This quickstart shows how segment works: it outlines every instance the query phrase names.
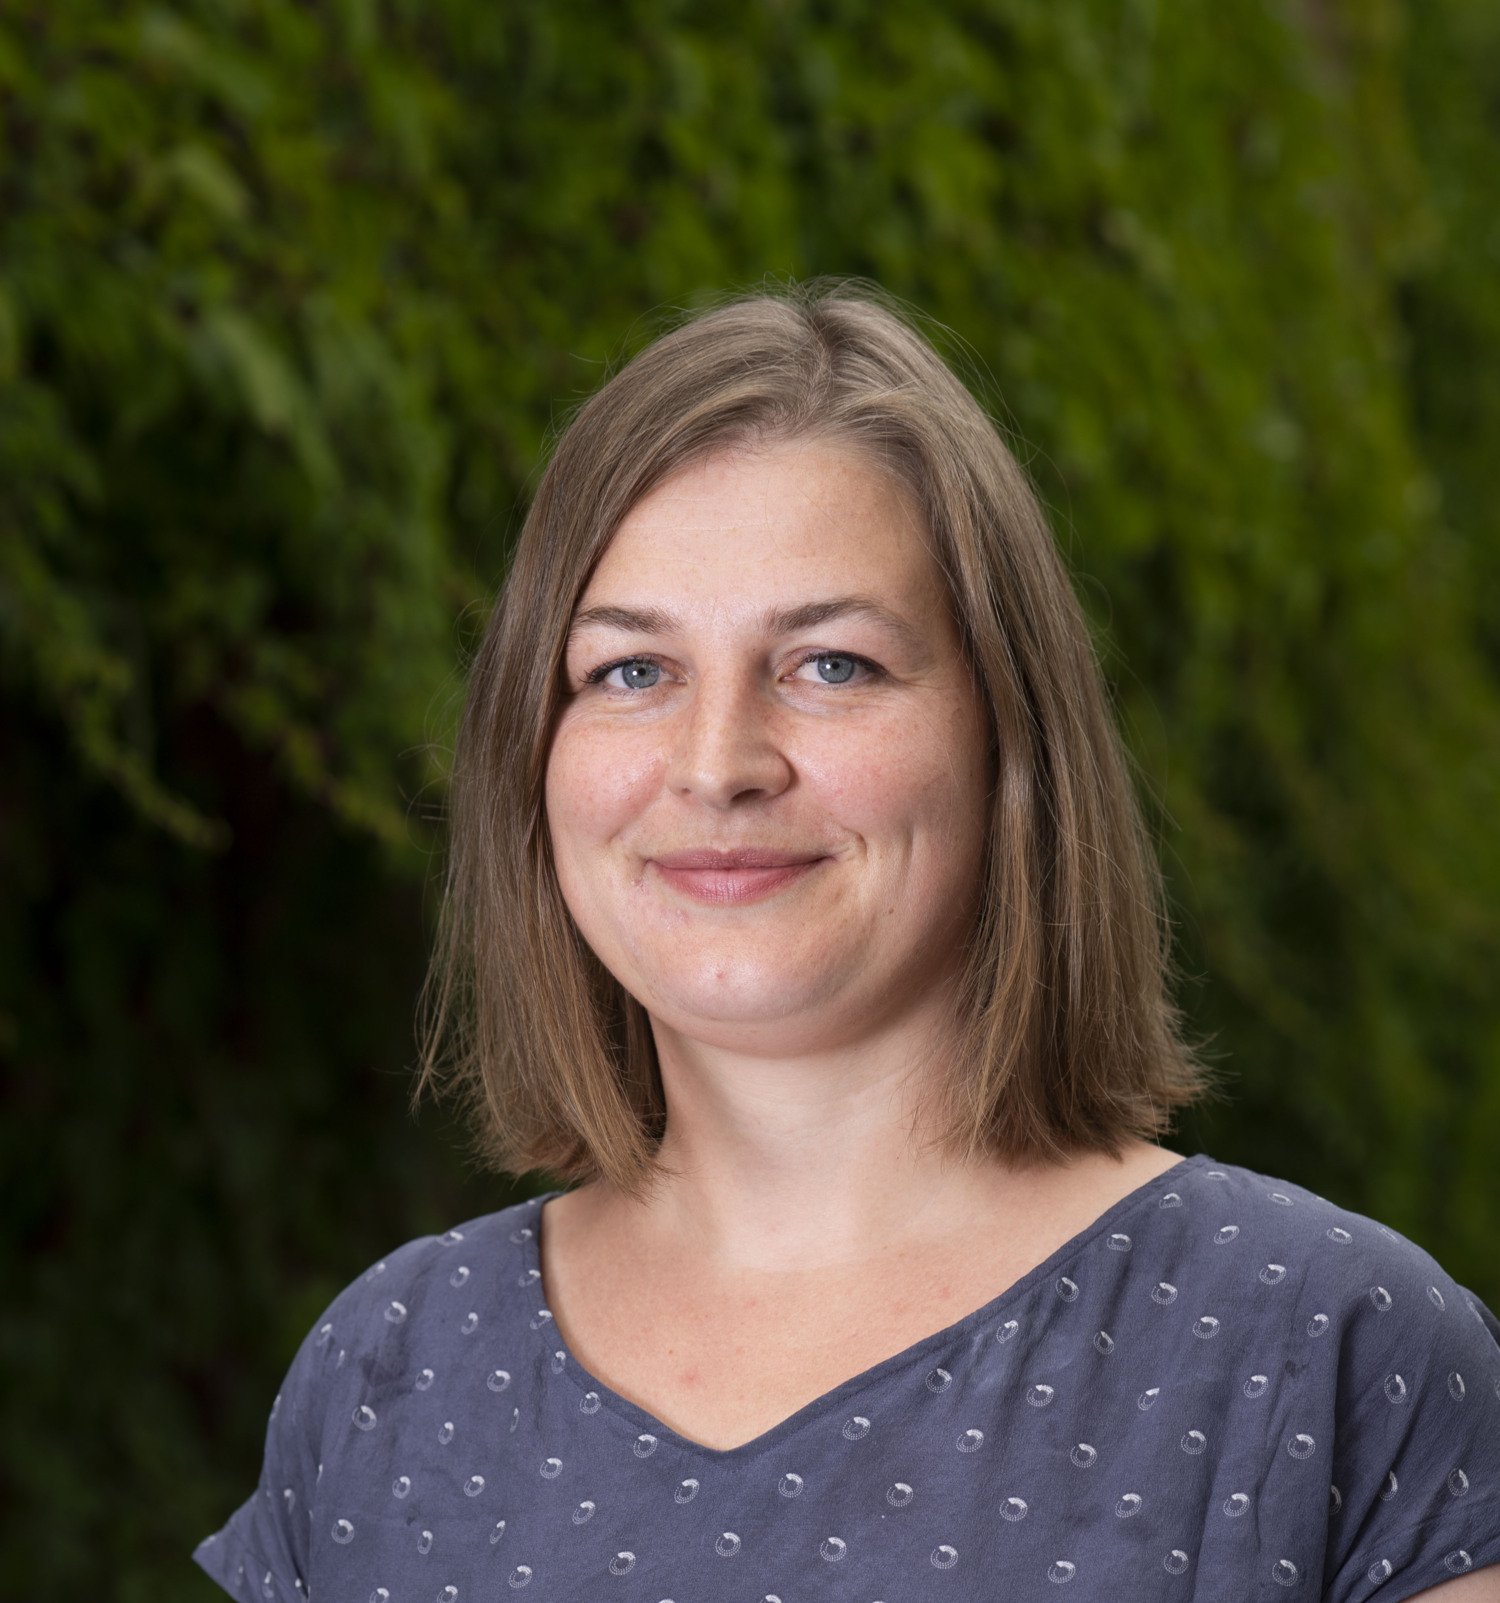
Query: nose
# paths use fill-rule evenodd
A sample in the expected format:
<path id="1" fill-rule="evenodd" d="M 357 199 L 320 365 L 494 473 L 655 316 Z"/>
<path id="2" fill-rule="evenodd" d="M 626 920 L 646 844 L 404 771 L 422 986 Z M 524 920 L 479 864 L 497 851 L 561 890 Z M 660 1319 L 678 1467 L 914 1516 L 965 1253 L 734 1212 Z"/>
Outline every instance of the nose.
<path id="1" fill-rule="evenodd" d="M 746 795 L 776 795 L 790 782 L 793 770 L 785 748 L 785 717 L 751 670 L 708 674 L 701 676 L 670 726 L 667 784 L 675 794 L 693 797 L 711 807 L 724 808 Z"/>

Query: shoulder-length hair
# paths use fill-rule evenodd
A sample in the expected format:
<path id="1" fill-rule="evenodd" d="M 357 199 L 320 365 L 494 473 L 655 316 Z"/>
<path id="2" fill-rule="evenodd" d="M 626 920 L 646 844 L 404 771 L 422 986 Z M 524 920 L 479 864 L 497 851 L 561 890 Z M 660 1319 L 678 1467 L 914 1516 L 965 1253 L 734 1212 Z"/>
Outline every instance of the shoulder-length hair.
<path id="1" fill-rule="evenodd" d="M 539 482 L 470 673 L 450 778 L 448 872 L 432 961 L 420 999 L 421 1070 L 412 1103 L 429 1084 L 460 1090 L 479 1160 L 512 1175 L 540 1169 L 569 1182 L 600 1178 L 640 1199 L 665 1173 L 656 1151 L 668 1117 L 648 1014 L 584 943 L 559 890 L 545 815 L 544 780 L 554 724 L 565 692 L 564 647 L 573 612 L 600 558 L 629 509 L 669 475 L 725 449 L 813 438 L 862 448 L 913 492 L 952 607 L 975 689 L 989 703 L 992 793 L 979 906 L 953 999 L 953 1045 L 926 1090 L 940 1143 L 961 1163 L 987 1155 L 1022 1165 L 1096 1149 L 1117 1156 L 1128 1138 L 1154 1139 L 1170 1127 L 1172 1112 L 1218 1089 L 1168 996 L 1170 930 L 1165 893 L 1083 615 L 1033 489 L 985 410 L 923 335 L 903 303 L 864 279 L 817 280 L 732 296 L 679 323 L 629 360 L 568 418 Z"/>

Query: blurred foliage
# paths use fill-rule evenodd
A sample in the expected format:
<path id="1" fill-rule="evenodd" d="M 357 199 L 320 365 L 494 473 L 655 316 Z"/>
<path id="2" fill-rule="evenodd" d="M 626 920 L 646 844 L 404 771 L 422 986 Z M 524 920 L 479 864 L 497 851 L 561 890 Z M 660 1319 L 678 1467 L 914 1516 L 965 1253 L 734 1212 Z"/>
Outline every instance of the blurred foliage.
<path id="1" fill-rule="evenodd" d="M 1168 1142 L 1299 1181 L 1410 1234 L 1497 1308 L 1500 894 L 1500 564 L 1492 444 L 1500 429 L 1500 10 L 1481 0 L 1292 0 L 1238 8 L 1139 0 L 940 0 L 928 9 L 762 0 L 728 11 L 666 1 L 188 0 L 175 6 L 6 0 L 0 10 L 0 844 L 0 1047 L 6 1062 L 3 1555 L 7 1589 L 149 1600 L 216 1596 L 186 1555 L 254 1486 L 267 1407 L 297 1341 L 336 1290 L 395 1243 L 525 1195 L 526 1183 L 466 1173 L 455 1129 L 406 1117 L 412 1016 L 434 905 L 438 810 L 465 649 L 488 604 L 553 415 L 653 334 L 659 312 L 770 274 L 864 273 L 934 314 L 1046 496 L 1090 612 L 1170 873 L 1194 1025 L 1219 1031 L 1237 1102 L 1190 1118 Z"/>

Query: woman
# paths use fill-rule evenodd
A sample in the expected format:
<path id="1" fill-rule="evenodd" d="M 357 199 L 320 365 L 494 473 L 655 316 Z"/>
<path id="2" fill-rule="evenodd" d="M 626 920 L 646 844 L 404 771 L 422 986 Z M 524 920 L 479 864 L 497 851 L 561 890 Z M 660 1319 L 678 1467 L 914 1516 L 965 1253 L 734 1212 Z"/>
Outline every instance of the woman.
<path id="1" fill-rule="evenodd" d="M 1175 1110 L 1216 1089 L 1171 1007 L 1163 894 L 1079 607 L 1024 475 L 976 401 L 889 299 L 865 284 L 814 284 L 722 303 L 643 350 L 575 414 L 543 476 L 474 670 L 456 753 L 450 870 L 421 1085 L 438 1078 L 437 1042 L 458 1026 L 453 1073 L 495 1168 L 548 1171 L 569 1185 L 397 1249 L 344 1290 L 308 1335 L 271 1412 L 261 1488 L 194 1556 L 236 1598 L 459 1599 L 523 1590 L 536 1599 L 1027 1599 L 1066 1585 L 1085 1598 L 1500 1599 L 1500 1321 L 1414 1243 L 1295 1184 L 1157 1145 Z"/>

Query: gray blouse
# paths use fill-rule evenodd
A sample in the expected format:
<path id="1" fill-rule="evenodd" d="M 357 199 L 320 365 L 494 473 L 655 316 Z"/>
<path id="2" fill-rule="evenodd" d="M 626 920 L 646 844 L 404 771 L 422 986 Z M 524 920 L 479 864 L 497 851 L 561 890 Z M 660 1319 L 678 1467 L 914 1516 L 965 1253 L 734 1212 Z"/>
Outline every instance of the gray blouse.
<path id="1" fill-rule="evenodd" d="M 640 1603 L 924 1603 L 1073 1598 L 1114 1602 L 1399 1599 L 1500 1559 L 1500 1320 L 1408 1238 L 1296 1185 L 1198 1153 L 1134 1190 L 994 1300 L 817 1398 L 752 1441 L 721 1451 L 688 1440 L 587 1372 L 568 1351 L 545 1305 L 538 1242 L 548 1193 L 399 1247 L 342 1291 L 304 1339 L 270 1411 L 260 1486 L 192 1556 L 229 1594 L 245 1603 L 479 1603 L 522 1591 L 534 1603 L 610 1599 Z"/>

